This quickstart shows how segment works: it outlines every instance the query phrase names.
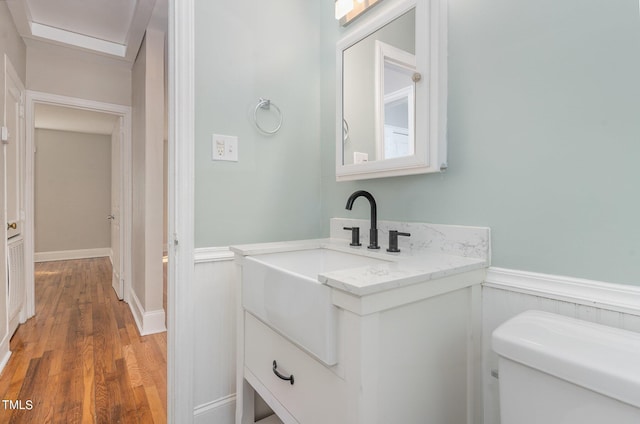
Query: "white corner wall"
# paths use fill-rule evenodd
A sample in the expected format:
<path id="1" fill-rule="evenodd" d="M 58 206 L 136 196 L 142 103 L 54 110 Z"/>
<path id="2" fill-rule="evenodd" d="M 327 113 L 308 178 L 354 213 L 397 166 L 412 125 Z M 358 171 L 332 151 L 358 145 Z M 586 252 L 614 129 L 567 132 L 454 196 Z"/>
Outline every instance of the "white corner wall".
<path id="1" fill-rule="evenodd" d="M 163 255 L 164 175 L 164 144 L 165 92 L 164 69 L 165 36 L 164 32 L 148 29 L 132 71 L 132 103 L 133 111 L 132 156 L 132 190 L 133 206 L 132 229 L 132 280 L 130 305 L 141 334 L 149 334 L 166 330 L 163 303 L 163 274 L 162 259 Z"/>

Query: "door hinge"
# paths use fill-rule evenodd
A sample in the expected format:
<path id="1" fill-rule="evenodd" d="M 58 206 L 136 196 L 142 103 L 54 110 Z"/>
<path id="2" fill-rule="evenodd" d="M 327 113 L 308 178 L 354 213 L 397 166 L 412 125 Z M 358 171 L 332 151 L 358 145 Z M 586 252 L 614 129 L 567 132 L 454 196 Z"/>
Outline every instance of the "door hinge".
<path id="1" fill-rule="evenodd" d="M 0 130 L 0 139 L 4 144 L 8 144 L 9 138 L 9 132 L 7 127 L 6 126 L 2 126 Z"/>

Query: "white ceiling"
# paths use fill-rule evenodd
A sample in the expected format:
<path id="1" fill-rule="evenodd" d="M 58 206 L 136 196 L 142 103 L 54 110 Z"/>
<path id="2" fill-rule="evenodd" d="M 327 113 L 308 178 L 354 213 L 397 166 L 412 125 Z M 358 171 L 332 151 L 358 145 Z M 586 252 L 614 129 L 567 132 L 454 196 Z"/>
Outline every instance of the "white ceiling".
<path id="1" fill-rule="evenodd" d="M 118 116 L 111 114 L 58 106 L 45 104 L 35 104 L 34 128 L 77 132 L 95 134 L 103 134 L 107 135 L 112 133 Z"/>
<path id="2" fill-rule="evenodd" d="M 133 63 L 142 41 L 146 28 L 150 25 L 166 29 L 168 6 L 167 0 L 7 0 L 8 5 L 19 33 L 26 41 L 37 40 L 100 54 Z"/>

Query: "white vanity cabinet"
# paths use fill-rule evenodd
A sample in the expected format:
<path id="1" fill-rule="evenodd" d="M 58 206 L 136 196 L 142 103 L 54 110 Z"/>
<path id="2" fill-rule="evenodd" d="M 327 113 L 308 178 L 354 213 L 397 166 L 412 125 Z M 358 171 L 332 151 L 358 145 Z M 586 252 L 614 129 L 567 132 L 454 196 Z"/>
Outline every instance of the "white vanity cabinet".
<path id="1" fill-rule="evenodd" d="M 485 276 L 485 267 L 471 270 L 362 295 L 331 287 L 331 300 L 337 311 L 337 364 L 328 366 L 250 313 L 239 304 L 237 424 L 255 423 L 254 394 L 259 394 L 284 423 L 319 424 L 385 424 L 392 423 L 415 424 L 469 424 L 477 421 L 480 389 L 479 362 L 480 285 Z M 275 375 L 272 362 L 277 362 L 277 371 L 285 377 L 293 375 L 294 384 Z M 236 255 L 240 277 L 242 273 L 242 255 Z M 269 422 L 278 422 L 273 416 Z"/>
<path id="2" fill-rule="evenodd" d="M 332 370 L 271 329 L 252 315 L 246 311 L 245 316 L 245 328 L 244 377 L 279 415 L 285 422 L 316 423 L 343 423 L 346 410 L 346 386 L 344 380 Z M 277 361 L 278 371 L 288 376 L 293 375 L 294 383 L 280 379 L 273 372 L 273 360 Z M 242 422 L 253 423 L 251 409 L 247 408 L 249 416 Z"/>

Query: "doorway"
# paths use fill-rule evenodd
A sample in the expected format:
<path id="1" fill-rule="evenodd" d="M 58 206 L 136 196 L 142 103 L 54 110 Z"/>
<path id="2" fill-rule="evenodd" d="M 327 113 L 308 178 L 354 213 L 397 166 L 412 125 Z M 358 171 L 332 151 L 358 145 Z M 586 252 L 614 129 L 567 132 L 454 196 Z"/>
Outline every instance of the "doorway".
<path id="1" fill-rule="evenodd" d="M 112 285 L 119 299 L 123 298 L 123 287 L 120 270 L 121 257 L 120 234 L 120 162 L 121 118 L 116 115 L 46 104 L 36 104 L 34 119 L 34 141 L 35 149 L 34 172 L 34 193 L 35 261 L 40 262 L 91 258 L 108 256 L 113 267 Z"/>
<path id="2" fill-rule="evenodd" d="M 35 255 L 35 158 L 34 154 L 36 145 L 35 123 L 36 109 L 59 108 L 87 116 L 94 114 L 108 115 L 114 119 L 114 132 L 112 132 L 112 143 L 118 144 L 119 154 L 115 155 L 120 178 L 116 178 L 116 187 L 112 187 L 117 196 L 117 218 L 113 210 L 105 219 L 113 216 L 112 220 L 117 228 L 117 246 L 111 246 L 113 252 L 112 261 L 119 269 L 114 268 L 113 286 L 119 297 L 129 303 L 130 282 L 131 256 L 130 252 L 131 240 L 131 158 L 131 107 L 98 102 L 46 93 L 28 91 L 26 106 L 26 133 L 25 188 L 25 261 L 27 265 L 25 275 L 27 317 L 35 315 L 34 267 Z"/>

